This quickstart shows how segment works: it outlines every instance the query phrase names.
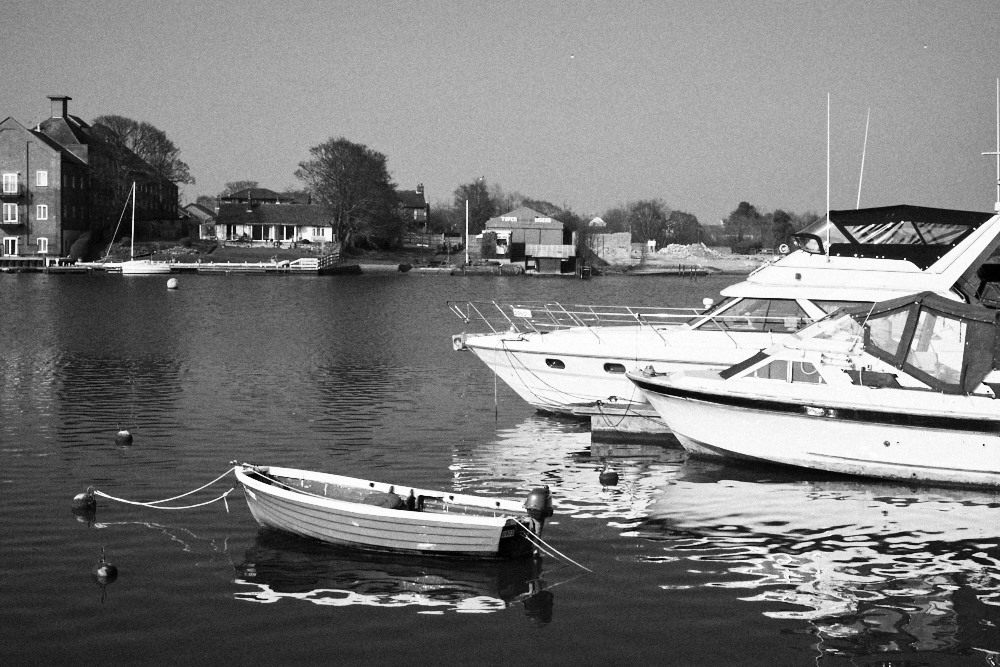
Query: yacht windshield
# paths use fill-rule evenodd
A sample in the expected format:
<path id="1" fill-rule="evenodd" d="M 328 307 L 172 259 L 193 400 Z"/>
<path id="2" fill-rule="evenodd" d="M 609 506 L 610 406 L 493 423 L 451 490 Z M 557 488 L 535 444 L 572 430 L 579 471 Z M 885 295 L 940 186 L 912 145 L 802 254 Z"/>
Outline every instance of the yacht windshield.
<path id="1" fill-rule="evenodd" d="M 793 241 L 798 248 L 814 254 L 908 260 L 923 268 L 929 266 L 992 217 L 991 213 L 972 212 L 903 205 L 866 209 L 830 211 L 828 217 L 816 221 L 793 236 Z"/>

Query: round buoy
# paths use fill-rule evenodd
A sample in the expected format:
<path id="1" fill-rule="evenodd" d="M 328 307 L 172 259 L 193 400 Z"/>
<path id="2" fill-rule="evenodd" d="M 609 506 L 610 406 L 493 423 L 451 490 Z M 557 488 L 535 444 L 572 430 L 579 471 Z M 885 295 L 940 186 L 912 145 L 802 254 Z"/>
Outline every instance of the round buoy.
<path id="1" fill-rule="evenodd" d="M 93 570 L 93 574 L 96 581 L 103 586 L 114 582 L 118 576 L 118 570 L 116 566 L 106 561 L 104 546 L 102 546 L 102 555 L 100 560 Z"/>
<path id="2" fill-rule="evenodd" d="M 93 487 L 88 487 L 87 491 L 82 493 L 77 494 L 73 497 L 72 504 L 72 510 L 83 512 L 92 511 L 96 510 L 96 500 L 93 494 Z"/>
<path id="3" fill-rule="evenodd" d="M 126 429 L 121 429 L 116 435 L 115 441 L 117 445 L 122 446 L 127 446 L 133 444 L 133 437 L 131 433 Z"/>
<path id="4" fill-rule="evenodd" d="M 167 282 L 167 288 L 171 290 L 177 289 L 178 287 L 178 280 L 175 278 L 170 278 Z"/>
<path id="5" fill-rule="evenodd" d="M 610 486 L 616 486 L 619 481 L 619 476 L 617 472 L 609 467 L 607 463 L 604 463 L 604 467 L 599 474 L 599 481 L 601 485 L 605 487 Z"/>

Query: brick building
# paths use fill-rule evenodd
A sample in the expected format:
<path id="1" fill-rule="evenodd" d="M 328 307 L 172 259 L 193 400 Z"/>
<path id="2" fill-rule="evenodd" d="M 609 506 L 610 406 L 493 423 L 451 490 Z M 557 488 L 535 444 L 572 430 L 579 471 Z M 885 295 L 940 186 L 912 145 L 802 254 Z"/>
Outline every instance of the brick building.
<path id="1" fill-rule="evenodd" d="M 69 96 L 50 96 L 51 115 L 31 129 L 9 117 L 0 123 L 0 173 L 2 177 L 0 231 L 3 257 L 68 256 L 73 243 L 89 231 L 102 231 L 117 218 L 125 203 L 124 198 L 115 195 L 116 190 L 95 167 L 95 149 L 98 143 L 91 126 L 79 118 L 68 113 Z M 137 180 L 136 218 L 141 221 L 177 221 L 178 192 L 176 184 L 146 176 Z M 144 163 L 132 154 L 131 160 L 140 168 L 133 170 L 141 174 Z"/>

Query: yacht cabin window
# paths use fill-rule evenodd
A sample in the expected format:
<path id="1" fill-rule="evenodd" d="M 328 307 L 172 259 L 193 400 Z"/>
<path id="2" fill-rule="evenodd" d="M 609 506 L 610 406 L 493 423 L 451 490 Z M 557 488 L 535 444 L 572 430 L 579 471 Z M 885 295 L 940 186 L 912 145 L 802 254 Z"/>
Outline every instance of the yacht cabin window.
<path id="1" fill-rule="evenodd" d="M 787 382 L 800 383 L 825 384 L 824 380 L 813 364 L 809 362 L 776 359 L 748 374 L 753 377 Z"/>
<path id="2" fill-rule="evenodd" d="M 728 309 L 712 311 L 713 315 L 694 328 L 704 330 L 719 330 L 792 333 L 810 321 L 809 316 L 794 299 L 761 299 L 745 298 L 735 301 Z"/>

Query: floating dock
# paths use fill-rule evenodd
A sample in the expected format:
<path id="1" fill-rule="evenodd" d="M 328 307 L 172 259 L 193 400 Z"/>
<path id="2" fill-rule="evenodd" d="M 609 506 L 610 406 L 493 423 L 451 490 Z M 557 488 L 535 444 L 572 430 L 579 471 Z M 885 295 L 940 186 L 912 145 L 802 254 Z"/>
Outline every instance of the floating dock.
<path id="1" fill-rule="evenodd" d="M 638 442 L 662 444 L 678 446 L 679 442 L 652 407 L 648 405 L 638 406 L 616 406 L 612 404 L 600 404 L 600 405 L 576 407 L 573 411 L 574 416 L 591 419 L 591 442 L 617 443 L 622 442 L 634 443 Z"/>

